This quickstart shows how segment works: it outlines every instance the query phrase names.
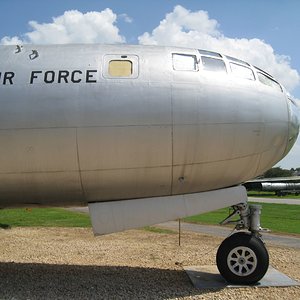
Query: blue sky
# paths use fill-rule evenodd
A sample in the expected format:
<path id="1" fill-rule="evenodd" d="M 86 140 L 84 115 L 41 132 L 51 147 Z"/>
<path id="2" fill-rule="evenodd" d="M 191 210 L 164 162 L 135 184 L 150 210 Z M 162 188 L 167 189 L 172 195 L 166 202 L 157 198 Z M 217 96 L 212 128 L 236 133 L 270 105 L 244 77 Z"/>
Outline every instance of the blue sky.
<path id="1" fill-rule="evenodd" d="M 82 28 L 92 28 L 92 34 L 83 42 L 124 42 L 133 44 L 142 43 L 146 44 L 181 43 L 185 46 L 206 48 L 210 45 L 226 52 L 247 60 L 268 71 L 287 87 L 296 98 L 300 99 L 300 41 L 299 37 L 300 21 L 300 0 L 229 0 L 225 1 L 201 0 L 176 1 L 170 0 L 137 1 L 113 0 L 53 0 L 49 1 L 33 0 L 0 0 L 0 43 L 14 42 L 13 38 L 23 42 L 36 43 L 53 43 L 57 35 L 57 43 L 69 41 L 69 36 L 60 36 L 53 32 L 53 17 L 62 17 L 57 21 L 68 33 L 71 29 L 70 21 L 74 16 L 65 15 L 65 11 L 76 10 L 82 15 L 76 15 L 83 23 Z M 299 138 L 297 145 L 291 154 L 279 164 L 283 167 L 300 167 L 300 143 Z M 70 42 L 82 42 L 80 35 L 85 33 L 81 30 L 72 34 L 73 38 Z M 88 27 L 92 19 L 86 13 L 91 11 L 101 13 L 92 17 L 97 20 L 93 27 Z M 101 28 L 104 23 L 108 25 L 106 34 Z M 197 24 L 197 18 L 203 22 Z M 36 21 L 30 25 L 28 21 Z M 201 39 L 205 40 L 202 47 Z M 199 41 L 194 45 L 194 39 Z M 163 21 L 164 26 L 159 25 Z M 241 46 L 245 48 L 240 50 Z"/>
<path id="2" fill-rule="evenodd" d="M 67 10 L 76 9 L 82 12 L 95 11 L 100 11 L 108 7 L 112 9 L 118 15 L 124 13 L 128 14 L 134 21 L 130 24 L 122 23 L 120 27 L 121 33 L 128 38 L 128 42 L 137 43 L 137 37 L 144 32 L 152 30 L 167 13 L 172 11 L 175 6 L 179 4 L 188 9 L 193 11 L 198 10 L 205 10 L 209 12 L 210 17 L 217 20 L 220 24 L 221 31 L 230 37 L 260 38 L 271 44 L 274 49 L 280 54 L 289 55 L 292 59 L 292 65 L 299 70 L 300 68 L 299 47 L 295 38 L 299 35 L 300 21 L 299 15 L 300 11 L 300 1 L 296 0 L 289 0 L 285 1 L 277 0 L 229 0 L 225 1 L 199 0 L 174 1 L 170 0 L 137 1 L 113 0 L 53 0 L 49 1 L 31 0 L 0 0 L 0 37 L 7 35 L 20 35 L 28 30 L 28 21 L 35 20 L 41 23 L 46 22 L 50 22 L 52 17 L 60 15 Z"/>

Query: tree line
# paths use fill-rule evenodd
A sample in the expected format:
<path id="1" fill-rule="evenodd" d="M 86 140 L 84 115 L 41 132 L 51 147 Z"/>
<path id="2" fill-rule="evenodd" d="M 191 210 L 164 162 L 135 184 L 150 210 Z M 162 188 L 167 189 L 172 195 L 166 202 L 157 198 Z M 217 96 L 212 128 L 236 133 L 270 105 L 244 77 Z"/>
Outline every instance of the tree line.
<path id="1" fill-rule="evenodd" d="M 266 171 L 262 176 L 262 178 L 266 178 L 281 177 L 287 177 L 296 176 L 300 176 L 300 167 L 298 168 L 291 168 L 290 170 L 281 168 L 282 167 L 274 167 Z"/>

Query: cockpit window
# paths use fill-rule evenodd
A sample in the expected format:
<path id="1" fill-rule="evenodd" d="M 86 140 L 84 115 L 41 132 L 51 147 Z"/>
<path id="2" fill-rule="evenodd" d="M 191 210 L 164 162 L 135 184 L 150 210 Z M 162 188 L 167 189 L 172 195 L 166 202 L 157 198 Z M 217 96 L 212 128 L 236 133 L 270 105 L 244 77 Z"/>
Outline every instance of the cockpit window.
<path id="1" fill-rule="evenodd" d="M 230 63 L 230 68 L 233 76 L 237 77 L 250 80 L 255 80 L 254 74 L 252 70 L 249 68 L 238 64 L 232 63 Z"/>
<path id="2" fill-rule="evenodd" d="M 180 54 L 173 53 L 172 57 L 173 59 L 173 68 L 174 70 L 185 71 L 198 71 L 198 64 L 196 55 Z"/>
<path id="3" fill-rule="evenodd" d="M 209 57 L 202 56 L 201 58 L 203 66 L 203 69 L 207 71 L 219 72 L 222 73 L 227 73 L 226 67 L 224 61 L 220 59 L 217 59 Z"/>
<path id="4" fill-rule="evenodd" d="M 262 73 L 267 75 L 272 78 L 274 77 L 265 71 L 255 66 L 253 67 L 258 71 L 262 72 Z"/>
<path id="5" fill-rule="evenodd" d="M 265 75 L 265 74 L 259 72 L 257 73 L 259 81 L 264 84 L 268 86 L 272 87 L 282 92 L 282 89 L 279 83 Z"/>
<path id="6" fill-rule="evenodd" d="M 243 65 L 250 66 L 247 62 L 244 61 L 230 56 L 226 56 L 227 59 L 232 61 Z"/>
<path id="7" fill-rule="evenodd" d="M 222 56 L 218 53 L 210 51 L 204 50 L 198 50 L 201 55 L 216 57 L 221 58 Z"/>

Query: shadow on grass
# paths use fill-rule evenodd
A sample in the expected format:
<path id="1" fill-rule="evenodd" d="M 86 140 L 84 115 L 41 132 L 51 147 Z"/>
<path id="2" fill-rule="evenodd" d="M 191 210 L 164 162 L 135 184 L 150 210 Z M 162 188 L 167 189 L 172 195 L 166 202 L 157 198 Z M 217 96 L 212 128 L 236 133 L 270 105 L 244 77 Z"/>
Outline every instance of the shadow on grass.
<path id="1" fill-rule="evenodd" d="M 155 268 L 116 266 L 89 266 L 42 264 L 30 263 L 14 263 L 2 262 L 0 265 L 0 298 L 3 299 L 166 299 L 185 296 L 202 295 L 209 292 L 208 290 L 197 290 L 193 287 L 184 270 L 171 270 Z"/>
<path id="2" fill-rule="evenodd" d="M 8 224 L 1 224 L 0 222 L 0 229 L 11 229 L 11 226 Z"/>

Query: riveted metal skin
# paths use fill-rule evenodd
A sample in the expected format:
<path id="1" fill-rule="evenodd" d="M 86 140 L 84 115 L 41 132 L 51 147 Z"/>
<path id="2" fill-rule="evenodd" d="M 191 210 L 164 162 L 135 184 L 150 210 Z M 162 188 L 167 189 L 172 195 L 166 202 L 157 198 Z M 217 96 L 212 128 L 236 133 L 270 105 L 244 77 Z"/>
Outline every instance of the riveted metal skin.
<path id="1" fill-rule="evenodd" d="M 255 76 L 255 80 L 237 78 L 230 73 L 228 57 L 220 56 L 227 68 L 227 73 L 210 72 L 203 69 L 200 52 L 196 49 L 164 47 L 117 45 L 113 46 L 95 45 L 73 45 L 33 46 L 37 57 L 30 59 L 33 49 L 26 45 L 21 47 L 0 45 L 0 207 L 39 205 L 81 205 L 85 203 L 173 195 L 207 191 L 234 186 L 263 173 L 286 155 L 298 136 L 299 124 L 296 110 L 285 92 L 263 84 L 257 80 L 256 68 L 249 66 Z M 132 60 L 132 76 L 115 78 L 108 75 L 109 56 L 119 60 Z M 186 70 L 175 70 L 172 59 L 173 54 L 187 55 L 196 58 L 197 66 L 194 71 Z"/>

